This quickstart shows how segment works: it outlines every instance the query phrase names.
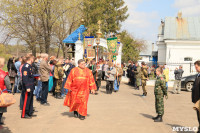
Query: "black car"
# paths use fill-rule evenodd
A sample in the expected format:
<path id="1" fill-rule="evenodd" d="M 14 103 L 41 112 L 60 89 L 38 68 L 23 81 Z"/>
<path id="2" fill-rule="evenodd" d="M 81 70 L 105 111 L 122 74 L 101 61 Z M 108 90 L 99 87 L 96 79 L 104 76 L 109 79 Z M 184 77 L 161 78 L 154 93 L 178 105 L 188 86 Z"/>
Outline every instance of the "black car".
<path id="1" fill-rule="evenodd" d="M 181 79 L 181 88 L 185 88 L 187 91 L 192 91 L 193 84 L 195 80 L 195 79 L 197 76 L 197 74 L 193 75 L 192 75 L 184 77 Z"/>

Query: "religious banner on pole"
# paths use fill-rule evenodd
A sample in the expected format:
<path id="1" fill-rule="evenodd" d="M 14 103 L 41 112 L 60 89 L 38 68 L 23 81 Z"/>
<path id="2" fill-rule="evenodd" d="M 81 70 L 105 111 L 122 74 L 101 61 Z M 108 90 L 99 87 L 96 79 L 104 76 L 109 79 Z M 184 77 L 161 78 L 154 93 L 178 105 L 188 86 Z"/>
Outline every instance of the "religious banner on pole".
<path id="1" fill-rule="evenodd" d="M 90 55 L 92 55 L 91 52 L 92 47 L 93 49 L 94 37 L 95 36 L 85 36 L 84 41 L 84 57 L 85 59 L 90 58 L 92 58 Z M 89 51 L 90 53 L 87 52 Z M 89 55 L 90 57 L 87 56 Z M 89 49 L 90 49 L 91 50 L 89 50 Z M 94 57 L 95 57 L 95 56 L 94 55 Z"/>
<path id="2" fill-rule="evenodd" d="M 87 49 L 87 58 L 93 58 L 91 59 L 95 58 L 95 49 Z"/>
<path id="3" fill-rule="evenodd" d="M 107 38 L 107 40 L 108 50 L 112 52 L 114 54 L 116 54 L 112 56 L 112 58 L 115 62 L 116 60 L 117 48 L 118 44 L 117 37 L 112 37 L 114 38 Z"/>
<path id="4" fill-rule="evenodd" d="M 93 45 L 94 41 L 94 36 L 85 36 L 84 42 L 85 46 L 85 48 L 89 48 L 90 46 L 90 49 Z"/>

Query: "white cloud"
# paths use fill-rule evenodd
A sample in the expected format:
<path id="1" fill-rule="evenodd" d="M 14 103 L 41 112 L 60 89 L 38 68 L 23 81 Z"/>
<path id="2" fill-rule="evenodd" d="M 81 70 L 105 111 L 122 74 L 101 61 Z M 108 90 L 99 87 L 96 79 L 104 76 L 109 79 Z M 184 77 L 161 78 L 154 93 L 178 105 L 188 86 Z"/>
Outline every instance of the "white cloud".
<path id="1" fill-rule="evenodd" d="M 123 25 L 122 29 L 124 29 L 128 31 L 129 33 L 134 34 L 135 37 L 153 41 L 156 40 L 157 34 L 157 30 L 159 25 L 155 25 L 154 20 L 158 20 L 158 23 L 160 18 L 159 17 L 158 12 L 154 11 L 150 12 L 137 11 L 137 5 L 141 3 L 139 2 L 149 1 L 147 0 L 125 0 L 126 4 L 127 4 L 129 9 L 128 14 L 129 12 L 129 17 Z"/>
<path id="2" fill-rule="evenodd" d="M 173 5 L 174 8 L 176 8 L 183 13 L 183 16 L 196 16 L 198 15 L 199 17 L 200 11 L 200 0 L 175 0 L 174 4 Z"/>

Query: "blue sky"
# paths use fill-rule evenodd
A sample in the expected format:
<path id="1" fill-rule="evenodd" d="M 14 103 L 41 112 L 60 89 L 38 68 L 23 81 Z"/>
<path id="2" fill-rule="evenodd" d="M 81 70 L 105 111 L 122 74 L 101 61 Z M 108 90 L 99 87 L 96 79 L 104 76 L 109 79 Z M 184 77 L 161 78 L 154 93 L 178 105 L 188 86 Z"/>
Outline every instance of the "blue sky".
<path id="1" fill-rule="evenodd" d="M 165 20 L 165 17 L 176 17 L 178 12 L 180 11 L 183 13 L 183 17 L 194 16 L 200 16 L 200 0 L 124 0 L 128 6 L 129 10 L 128 12 L 130 16 L 129 17 L 122 25 L 122 30 L 126 30 L 134 36 L 134 37 L 139 38 L 150 41 L 155 42 L 157 38 L 158 28 L 160 24 L 161 19 Z"/>

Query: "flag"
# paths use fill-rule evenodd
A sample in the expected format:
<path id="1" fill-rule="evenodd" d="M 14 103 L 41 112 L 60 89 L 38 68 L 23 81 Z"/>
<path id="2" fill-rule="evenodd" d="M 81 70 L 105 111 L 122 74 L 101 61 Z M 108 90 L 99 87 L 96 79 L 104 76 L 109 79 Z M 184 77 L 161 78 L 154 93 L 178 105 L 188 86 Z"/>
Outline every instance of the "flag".
<path id="1" fill-rule="evenodd" d="M 116 53 L 117 53 L 117 49 L 118 45 L 117 37 L 113 37 L 115 38 L 108 38 L 107 41 L 108 48 L 109 52 Z M 117 56 L 115 55 L 113 55 L 112 58 L 115 62 L 117 58 Z"/>
<path id="2" fill-rule="evenodd" d="M 107 40 L 108 50 L 113 52 L 114 54 L 116 52 L 117 48 L 117 37 L 113 37 L 115 38 L 107 38 Z"/>

